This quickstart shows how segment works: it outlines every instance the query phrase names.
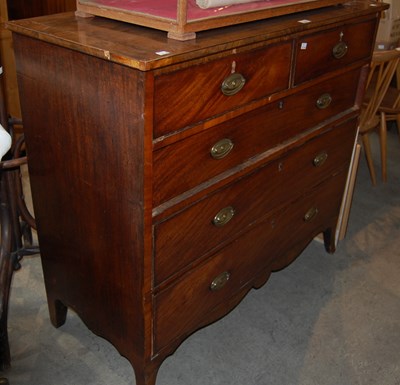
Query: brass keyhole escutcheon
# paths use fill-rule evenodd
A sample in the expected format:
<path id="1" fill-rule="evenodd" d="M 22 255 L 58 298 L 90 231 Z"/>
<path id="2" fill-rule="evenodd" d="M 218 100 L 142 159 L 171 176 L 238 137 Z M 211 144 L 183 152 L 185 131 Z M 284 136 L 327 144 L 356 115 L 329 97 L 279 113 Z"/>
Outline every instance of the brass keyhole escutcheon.
<path id="1" fill-rule="evenodd" d="M 229 206 L 224 208 L 217 213 L 213 219 L 212 223 L 217 227 L 221 227 L 225 225 L 232 219 L 235 214 L 235 209 L 231 206 Z"/>
<path id="2" fill-rule="evenodd" d="M 213 291 L 217 291 L 223 288 L 227 283 L 230 278 L 230 273 L 226 271 L 219 275 L 212 281 L 210 285 L 210 289 Z"/>
<path id="3" fill-rule="evenodd" d="M 330 94 L 328 93 L 323 93 L 318 99 L 316 103 L 317 107 L 320 109 L 326 109 L 331 104 L 332 100 L 332 98 Z"/>
<path id="4" fill-rule="evenodd" d="M 246 82 L 246 80 L 242 74 L 238 73 L 232 73 L 226 78 L 224 80 L 221 85 L 221 91 L 224 95 L 229 96 L 231 96 L 237 94 L 244 86 Z"/>
<path id="5" fill-rule="evenodd" d="M 217 159 L 222 159 L 228 155 L 234 147 L 234 143 L 230 139 L 226 138 L 224 138 L 213 145 L 210 151 L 212 158 Z"/>
<path id="6" fill-rule="evenodd" d="M 348 47 L 346 43 L 342 41 L 341 41 L 335 45 L 332 50 L 332 52 L 333 56 L 337 59 L 343 58 L 347 53 L 348 51 Z"/>
<path id="7" fill-rule="evenodd" d="M 328 155 L 326 151 L 322 152 L 316 156 L 315 157 L 313 160 L 313 164 L 315 167 L 319 167 L 323 165 L 326 161 L 328 157 Z"/>
<path id="8" fill-rule="evenodd" d="M 304 216 L 304 218 L 303 218 L 305 222 L 309 222 L 313 220 L 317 215 L 318 213 L 318 209 L 315 207 L 313 207 L 309 209 Z"/>

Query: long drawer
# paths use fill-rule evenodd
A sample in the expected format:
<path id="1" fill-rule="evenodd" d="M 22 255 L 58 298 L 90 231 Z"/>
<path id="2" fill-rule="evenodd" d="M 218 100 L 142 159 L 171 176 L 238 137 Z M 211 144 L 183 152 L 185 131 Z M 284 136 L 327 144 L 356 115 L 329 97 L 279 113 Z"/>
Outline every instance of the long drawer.
<path id="1" fill-rule="evenodd" d="M 170 276 L 231 237 L 275 208 L 287 203 L 288 198 L 292 200 L 315 185 L 346 167 L 349 163 L 356 125 L 354 119 L 320 136 L 283 158 L 269 164 L 248 176 L 202 200 L 174 216 L 155 225 L 154 232 L 154 275 L 155 285 L 159 284 Z"/>
<path id="2" fill-rule="evenodd" d="M 265 151 L 340 112 L 350 108 L 354 105 L 359 74 L 359 69 L 323 82 L 300 93 L 288 97 L 251 112 L 201 133 L 155 151 L 153 159 L 153 203 L 155 207 L 168 199 L 180 194 L 260 153 Z"/>
<path id="3" fill-rule="evenodd" d="M 273 45 L 264 48 L 242 53 L 232 54 L 227 57 L 166 74 L 161 75 L 155 78 L 154 93 L 154 137 L 158 137 L 178 130 L 186 126 L 245 104 L 251 101 L 284 89 L 288 89 L 292 48 L 292 41 Z"/>
<path id="4" fill-rule="evenodd" d="M 317 233 L 325 230 L 327 226 L 335 226 L 346 179 L 346 172 L 342 172 L 324 183 L 307 195 L 276 213 L 267 217 L 260 223 L 200 266 L 192 270 L 175 284 L 154 297 L 155 311 L 155 351 L 159 350 L 178 337 L 187 334 L 197 327 L 210 311 L 221 302 L 226 301 L 243 287 L 265 270 L 281 257 L 285 257 L 285 253 L 297 244 L 297 255 Z M 286 237 L 290 239 L 291 245 L 286 244 Z"/>

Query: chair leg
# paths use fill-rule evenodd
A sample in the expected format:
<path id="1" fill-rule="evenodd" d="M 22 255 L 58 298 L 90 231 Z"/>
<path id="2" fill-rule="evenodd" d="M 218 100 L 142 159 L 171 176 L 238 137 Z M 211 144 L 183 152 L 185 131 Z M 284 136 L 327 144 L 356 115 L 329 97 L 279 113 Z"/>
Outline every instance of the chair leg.
<path id="1" fill-rule="evenodd" d="M 369 133 L 365 133 L 361 135 L 364 151 L 368 167 L 370 173 L 371 179 L 373 186 L 376 186 L 376 176 L 372 159 L 372 155 L 370 145 L 369 137 Z"/>
<path id="2" fill-rule="evenodd" d="M 396 123 L 399 139 L 400 142 L 400 114 L 398 114 L 396 118 Z"/>
<path id="3" fill-rule="evenodd" d="M 387 130 L 386 119 L 386 115 L 383 111 L 381 114 L 379 133 L 380 140 L 381 158 L 381 166 L 382 178 L 383 182 L 387 182 Z"/>
<path id="4" fill-rule="evenodd" d="M 1 237 L 0 260 L 0 370 L 8 369 L 10 366 L 10 353 L 8 335 L 7 318 L 8 320 L 8 306 L 11 282 L 14 269 L 12 260 L 13 232 L 12 219 L 9 206 L 7 203 L 7 196 L 8 194 L 6 182 L 6 175 L 2 174 L 0 177 L 0 199 L 1 203 L 0 208 Z"/>

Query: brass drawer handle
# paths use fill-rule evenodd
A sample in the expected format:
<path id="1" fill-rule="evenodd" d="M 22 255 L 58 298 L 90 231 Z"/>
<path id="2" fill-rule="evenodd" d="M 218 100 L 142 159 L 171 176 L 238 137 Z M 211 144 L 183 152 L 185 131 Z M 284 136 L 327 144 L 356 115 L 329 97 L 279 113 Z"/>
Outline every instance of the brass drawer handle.
<path id="1" fill-rule="evenodd" d="M 231 96 L 237 94 L 244 86 L 246 82 L 246 80 L 242 74 L 238 73 L 234 73 L 225 78 L 221 85 L 221 90 L 223 94 L 227 96 Z"/>
<path id="2" fill-rule="evenodd" d="M 316 167 L 319 167 L 323 165 L 326 161 L 328 157 L 328 155 L 326 151 L 322 152 L 316 156 L 315 157 L 313 161 L 313 165 Z"/>
<path id="3" fill-rule="evenodd" d="M 319 109 L 326 109 L 331 104 L 332 100 L 332 98 L 330 94 L 329 93 L 325 93 L 320 96 L 317 101 L 316 104 Z"/>
<path id="4" fill-rule="evenodd" d="M 234 144 L 231 139 L 225 138 L 224 138 L 213 145 L 210 151 L 211 155 L 214 159 L 221 159 L 225 157 L 230 153 L 234 146 Z"/>
<path id="5" fill-rule="evenodd" d="M 229 206 L 224 208 L 217 213 L 213 219 L 212 223 L 217 227 L 221 227 L 225 225 L 232 219 L 235 214 L 235 209 L 231 206 Z"/>
<path id="6" fill-rule="evenodd" d="M 217 291 L 223 288 L 226 284 L 230 278 L 230 273 L 226 271 L 219 275 L 212 281 L 210 285 L 210 289 L 213 291 Z"/>
<path id="7" fill-rule="evenodd" d="M 334 58 L 338 59 L 342 58 L 346 55 L 348 51 L 348 47 L 346 43 L 342 41 L 333 46 L 332 53 L 334 57 Z"/>
<path id="8" fill-rule="evenodd" d="M 309 222 L 313 220 L 317 215 L 318 213 L 318 209 L 315 207 L 313 207 L 309 209 L 304 216 L 304 218 L 303 218 L 305 222 Z"/>

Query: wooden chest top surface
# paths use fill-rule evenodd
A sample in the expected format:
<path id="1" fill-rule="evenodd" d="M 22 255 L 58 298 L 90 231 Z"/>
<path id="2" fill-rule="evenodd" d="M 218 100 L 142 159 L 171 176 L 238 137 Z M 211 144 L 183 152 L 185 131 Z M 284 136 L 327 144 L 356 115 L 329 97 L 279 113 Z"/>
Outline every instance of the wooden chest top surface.
<path id="1" fill-rule="evenodd" d="M 326 8 L 282 16 L 265 20 L 202 32 L 197 34 L 197 39 L 184 42 L 168 39 L 165 32 L 98 17 L 90 18 L 84 18 L 76 17 L 73 12 L 9 22 L 7 26 L 12 31 L 82 52 L 144 71 L 150 70 L 184 62 L 188 60 L 200 58 L 210 54 L 232 50 L 245 45 L 258 43 L 265 44 L 265 40 L 278 39 L 283 39 L 290 33 L 300 33 L 329 24 L 342 23 L 347 19 L 371 14 L 371 6 L 379 12 L 387 8 L 386 4 L 370 1 L 360 0 L 346 3 L 338 6 L 330 7 L 330 12 L 326 12 Z"/>

